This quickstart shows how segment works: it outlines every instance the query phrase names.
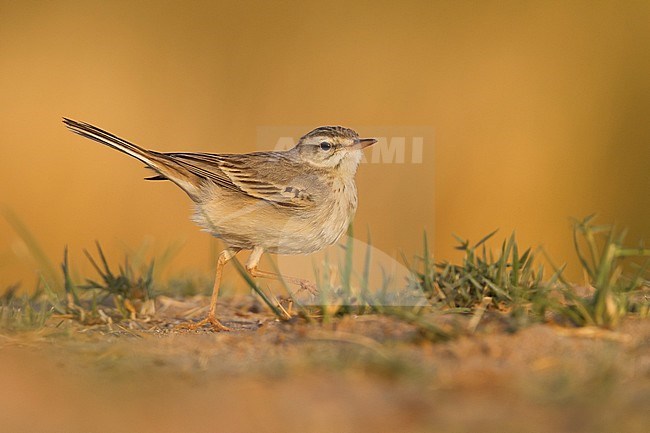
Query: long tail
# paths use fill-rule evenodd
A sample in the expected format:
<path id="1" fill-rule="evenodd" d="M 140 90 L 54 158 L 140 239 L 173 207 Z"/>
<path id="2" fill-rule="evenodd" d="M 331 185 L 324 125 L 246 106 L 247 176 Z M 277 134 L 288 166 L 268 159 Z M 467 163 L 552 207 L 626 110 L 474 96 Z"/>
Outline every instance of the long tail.
<path id="1" fill-rule="evenodd" d="M 159 174 L 151 179 L 167 179 L 173 182 L 186 192 L 192 199 L 196 199 L 199 194 L 199 183 L 194 175 L 187 170 L 172 159 L 164 154 L 153 151 L 147 150 L 88 123 L 76 121 L 68 118 L 63 118 L 63 122 L 69 130 L 81 136 L 95 141 L 117 150 L 137 159 Z"/>

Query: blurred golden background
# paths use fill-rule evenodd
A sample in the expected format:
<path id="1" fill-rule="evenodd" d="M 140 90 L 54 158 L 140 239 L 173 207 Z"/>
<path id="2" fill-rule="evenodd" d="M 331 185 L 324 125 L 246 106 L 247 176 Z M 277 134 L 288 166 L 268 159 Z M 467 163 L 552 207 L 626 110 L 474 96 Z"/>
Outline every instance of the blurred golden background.
<path id="1" fill-rule="evenodd" d="M 0 1 L 0 205 L 18 215 L 56 263 L 68 244 L 75 268 L 85 268 L 81 251 L 99 240 L 113 259 L 148 242 L 153 256 L 174 243 L 184 245 L 167 272 L 209 272 L 214 251 L 210 239 L 189 221 L 190 202 L 173 184 L 144 182 L 142 165 L 123 155 L 70 134 L 60 123 L 61 116 L 88 121 L 141 145 L 163 151 L 244 152 L 273 148 L 277 143 L 268 130 L 306 131 L 320 125 L 339 124 L 355 128 L 364 136 L 396 136 L 423 131 L 422 163 L 412 163 L 408 138 L 405 163 L 364 163 L 357 176 L 361 204 L 355 221 L 356 235 L 362 241 L 369 230 L 373 245 L 391 257 L 412 256 L 421 251 L 422 231 L 427 229 L 437 259 L 455 259 L 453 233 L 476 240 L 498 227 L 501 239 L 515 229 L 522 245 L 542 245 L 556 261 L 574 263 L 569 217 L 599 212 L 600 220 L 630 227 L 629 239 L 648 239 L 650 207 L 650 2 L 464 2 L 430 1 L 282 2 L 220 1 L 202 2 L 90 1 L 24 2 Z M 0 220 L 0 289 L 21 280 L 26 289 L 34 286 L 36 261 L 30 259 L 20 238 L 5 220 Z"/>

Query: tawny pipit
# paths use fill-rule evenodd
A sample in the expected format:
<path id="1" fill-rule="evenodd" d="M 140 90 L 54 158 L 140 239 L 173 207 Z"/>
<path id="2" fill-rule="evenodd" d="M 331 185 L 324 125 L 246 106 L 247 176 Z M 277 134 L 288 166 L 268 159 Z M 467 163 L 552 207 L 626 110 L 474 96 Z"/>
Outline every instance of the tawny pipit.
<path id="1" fill-rule="evenodd" d="M 71 131 L 132 156 L 157 173 L 149 180 L 170 180 L 187 193 L 194 203 L 193 220 L 206 231 L 224 241 L 228 248 L 219 254 L 209 312 L 206 318 L 190 327 L 197 328 L 209 323 L 216 330 L 228 330 L 215 316 L 216 306 L 223 266 L 241 250 L 252 250 L 245 267 L 253 277 L 279 278 L 307 289 L 314 289 L 310 282 L 296 278 L 284 276 L 256 269 L 263 252 L 282 254 L 309 254 L 335 243 L 348 227 L 357 208 L 357 193 L 354 177 L 362 156 L 362 149 L 375 143 L 376 139 L 361 139 L 354 130 L 337 126 L 320 127 L 303 136 L 295 147 L 286 151 L 257 152 L 245 154 L 165 153 L 144 149 L 92 125 L 64 118 L 63 122 Z"/>

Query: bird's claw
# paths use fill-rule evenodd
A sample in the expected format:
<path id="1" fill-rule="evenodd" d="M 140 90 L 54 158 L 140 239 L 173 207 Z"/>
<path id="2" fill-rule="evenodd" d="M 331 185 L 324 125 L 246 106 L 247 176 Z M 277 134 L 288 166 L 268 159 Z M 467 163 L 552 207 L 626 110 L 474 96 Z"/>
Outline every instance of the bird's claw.
<path id="1" fill-rule="evenodd" d="M 316 296 L 319 292 L 317 288 L 314 283 L 311 282 L 306 280 L 301 280 L 299 284 L 300 287 L 298 292 L 303 291 L 303 290 L 309 292 L 311 295 Z"/>
<path id="2" fill-rule="evenodd" d="M 231 331 L 231 329 L 223 324 L 214 316 L 209 315 L 201 321 L 194 323 L 185 323 L 178 326 L 178 328 L 192 330 L 197 330 L 203 327 L 207 324 L 209 324 L 213 331 L 220 332 L 225 331 L 223 332 Z"/>

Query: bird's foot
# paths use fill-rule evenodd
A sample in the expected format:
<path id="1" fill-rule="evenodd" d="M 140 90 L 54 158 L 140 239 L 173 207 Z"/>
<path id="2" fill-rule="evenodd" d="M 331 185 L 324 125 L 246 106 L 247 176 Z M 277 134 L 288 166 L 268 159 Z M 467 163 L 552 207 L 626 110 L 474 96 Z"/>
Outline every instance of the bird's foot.
<path id="1" fill-rule="evenodd" d="M 224 331 L 230 331 L 231 329 L 223 324 L 213 315 L 209 315 L 201 321 L 194 323 L 184 323 L 178 326 L 179 329 L 197 330 L 202 328 L 206 325 L 210 325 L 213 331 L 219 332 Z"/>
<path id="2" fill-rule="evenodd" d="M 305 291 L 309 292 L 312 296 L 318 295 L 319 292 L 315 284 L 307 280 L 300 280 L 299 283 L 299 287 L 298 293 L 301 291 Z"/>

